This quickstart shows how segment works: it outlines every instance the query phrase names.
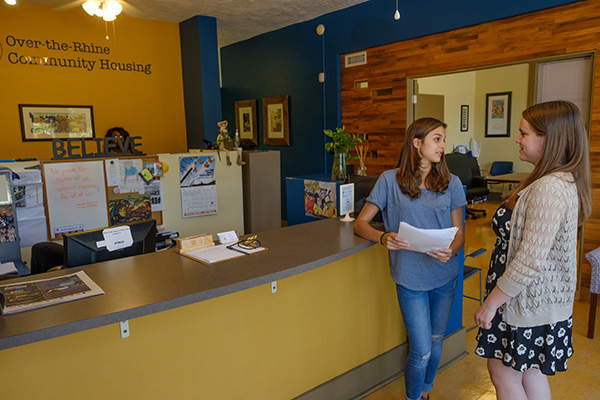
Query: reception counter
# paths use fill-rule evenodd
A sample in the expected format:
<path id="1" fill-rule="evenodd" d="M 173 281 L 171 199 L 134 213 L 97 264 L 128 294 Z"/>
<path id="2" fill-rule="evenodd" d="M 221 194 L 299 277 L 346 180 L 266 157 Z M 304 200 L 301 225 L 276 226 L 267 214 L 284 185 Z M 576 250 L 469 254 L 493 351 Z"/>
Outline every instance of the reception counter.
<path id="1" fill-rule="evenodd" d="M 12 315 L 0 317 L 0 368 L 3 378 L 2 394 L 8 398 L 70 398 L 69 392 L 89 399 L 128 398 L 228 399 L 351 398 L 402 371 L 406 352 L 406 337 L 396 300 L 395 287 L 389 275 L 386 249 L 353 235 L 352 224 L 330 219 L 263 232 L 258 236 L 268 251 L 210 265 L 193 261 L 170 250 L 39 275 L 35 278 L 64 275 L 82 269 L 106 292 L 102 295 Z M 449 347 L 446 362 L 464 354 L 464 337 L 454 335 L 457 339 Z M 129 337 L 121 338 L 120 321 L 129 321 Z M 29 280 L 24 277 L 6 281 L 1 284 Z"/>

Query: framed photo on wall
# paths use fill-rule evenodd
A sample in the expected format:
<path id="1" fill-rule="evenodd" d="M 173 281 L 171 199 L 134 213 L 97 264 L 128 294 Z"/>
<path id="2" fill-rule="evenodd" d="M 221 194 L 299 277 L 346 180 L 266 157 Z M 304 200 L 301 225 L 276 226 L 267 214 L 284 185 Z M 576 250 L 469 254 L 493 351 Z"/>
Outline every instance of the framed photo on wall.
<path id="1" fill-rule="evenodd" d="M 93 115 L 93 106 L 44 105 L 39 105 L 19 104 L 19 110 L 21 122 L 22 136 L 23 141 L 31 141 L 60 139 L 79 138 L 90 139 L 95 137 Z"/>
<path id="2" fill-rule="evenodd" d="M 236 101 L 235 106 L 236 128 L 239 129 L 240 136 L 240 140 L 248 139 L 253 141 L 258 146 L 257 119 L 257 100 L 252 100 Z"/>
<path id="3" fill-rule="evenodd" d="M 289 146 L 289 123 L 288 100 L 288 96 L 278 96 L 276 97 L 263 98 L 262 102 L 263 112 L 263 123 L 264 145 L 270 145 Z"/>
<path id="4" fill-rule="evenodd" d="M 486 120 L 485 137 L 510 137 L 511 98 L 512 92 L 504 92 L 500 93 L 490 93 L 486 94 Z"/>
<path id="5" fill-rule="evenodd" d="M 467 105 L 461 105 L 461 117 L 460 122 L 461 120 L 460 132 L 464 132 L 468 131 L 469 115 L 469 106 Z"/>

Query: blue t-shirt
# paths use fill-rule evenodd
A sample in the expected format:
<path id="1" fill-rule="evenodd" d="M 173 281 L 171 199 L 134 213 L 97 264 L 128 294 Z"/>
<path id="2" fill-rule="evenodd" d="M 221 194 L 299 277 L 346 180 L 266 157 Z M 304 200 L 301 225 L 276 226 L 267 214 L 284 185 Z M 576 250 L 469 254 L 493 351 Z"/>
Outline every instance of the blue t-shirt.
<path id="1" fill-rule="evenodd" d="M 382 172 L 367 200 L 377 206 L 382 212 L 386 232 L 398 232 L 400 222 L 403 221 L 418 228 L 429 229 L 442 229 L 452 227 L 451 211 L 467 204 L 462 183 L 457 176 L 451 175 L 448 188 L 444 192 L 436 193 L 423 188 L 419 197 L 413 200 L 401 191 L 396 177 L 397 169 Z M 390 268 L 392 277 L 396 283 L 410 290 L 425 291 L 434 289 L 444 285 L 457 277 L 458 273 L 458 261 L 456 255 L 444 263 L 424 253 L 407 250 L 391 250 L 389 254 Z"/>

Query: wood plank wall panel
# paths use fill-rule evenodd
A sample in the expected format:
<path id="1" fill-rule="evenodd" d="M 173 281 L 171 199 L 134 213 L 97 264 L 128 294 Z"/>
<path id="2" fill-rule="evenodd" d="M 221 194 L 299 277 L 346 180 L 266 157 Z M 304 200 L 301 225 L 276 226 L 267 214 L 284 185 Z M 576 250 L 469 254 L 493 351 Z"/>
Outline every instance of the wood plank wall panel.
<path id="1" fill-rule="evenodd" d="M 377 150 L 378 159 L 367 158 L 368 175 L 376 175 L 396 165 L 406 128 L 407 100 L 406 77 L 451 72 L 580 52 L 595 51 L 600 44 L 600 0 L 589 0 L 574 4 L 419 38 L 367 49 L 368 64 L 349 68 L 342 67 L 341 85 L 342 122 L 348 131 L 358 133 L 368 133 L 370 150 Z M 594 195 L 594 213 L 585 225 L 583 254 L 600 246 L 600 64 L 596 57 L 595 66 L 590 139 L 593 189 Z M 590 265 L 584 257 L 582 271 L 582 299 L 589 299 Z M 384 98 L 371 98 L 371 90 L 393 89 L 393 94 Z M 368 80 L 368 88 L 360 89 L 354 87 L 354 82 Z"/>

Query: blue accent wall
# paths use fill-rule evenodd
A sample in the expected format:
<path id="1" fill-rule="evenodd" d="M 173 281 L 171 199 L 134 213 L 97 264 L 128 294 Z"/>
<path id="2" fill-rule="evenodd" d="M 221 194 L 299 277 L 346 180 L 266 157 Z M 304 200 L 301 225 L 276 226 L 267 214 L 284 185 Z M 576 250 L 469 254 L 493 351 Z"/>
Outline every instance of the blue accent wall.
<path id="1" fill-rule="evenodd" d="M 433 34 L 571 3 L 578 1 L 540 0 L 506 0 L 502 2 L 492 2 L 477 0 L 424 0 L 399 3 L 402 17 L 397 21 L 393 19 L 396 3 L 392 0 L 371 0 L 364 3 L 230 45 L 221 49 L 222 95 L 223 117 L 230 122 L 230 126 L 235 124 L 234 101 L 258 99 L 259 148 L 281 151 L 281 168 L 282 188 L 285 188 L 285 177 L 330 172 L 332 158 L 324 151 L 324 126 L 330 130 L 341 124 L 340 83 L 340 54 Z M 264 146 L 262 139 L 262 97 L 289 95 L 290 146 Z M 285 190 L 282 190 L 282 219 L 286 219 L 286 208 Z M 325 66 L 326 80 L 324 84 L 318 83 L 318 75 L 323 69 L 323 62 Z M 323 37 L 317 35 L 315 29 L 318 24 L 325 24 L 325 33 Z"/>
<path id="2" fill-rule="evenodd" d="M 202 139 L 207 139 L 214 142 L 218 134 L 217 122 L 221 121 L 221 95 L 219 73 L 218 50 L 216 19 L 214 17 L 196 16 L 180 23 L 180 36 L 182 60 L 182 73 L 184 88 L 184 95 L 187 141 L 188 148 L 205 148 Z"/>

